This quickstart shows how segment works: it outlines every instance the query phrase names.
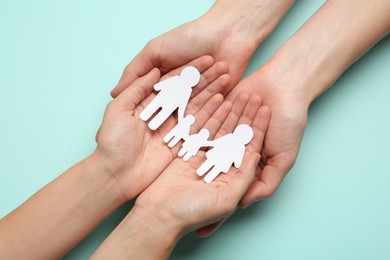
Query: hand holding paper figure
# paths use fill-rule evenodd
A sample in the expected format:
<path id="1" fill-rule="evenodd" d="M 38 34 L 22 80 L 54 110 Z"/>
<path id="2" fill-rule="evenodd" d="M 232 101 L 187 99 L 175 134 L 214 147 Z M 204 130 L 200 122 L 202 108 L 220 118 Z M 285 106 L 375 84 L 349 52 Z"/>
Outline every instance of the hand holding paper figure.
<path id="1" fill-rule="evenodd" d="M 260 99 L 244 96 L 236 98 L 233 105 L 228 101 L 217 110 L 207 122 L 199 122 L 198 128 L 202 134 L 210 134 L 210 139 L 220 140 L 222 144 L 215 143 L 215 147 L 221 148 L 224 143 L 233 140 L 234 144 L 229 148 L 242 146 L 252 138 L 252 135 L 247 135 L 250 125 L 253 130 L 253 138 L 246 148 L 240 169 L 232 167 L 226 174 L 222 174 L 210 183 L 204 183 L 195 172 L 202 164 L 206 157 L 206 152 L 201 150 L 187 162 L 177 157 L 152 184 L 137 198 L 136 205 L 141 208 L 147 208 L 149 212 L 154 212 L 163 226 L 167 223 L 173 223 L 185 233 L 203 226 L 211 224 L 228 216 L 237 209 L 238 203 L 249 187 L 256 175 L 256 169 L 260 159 L 260 151 L 263 143 L 263 139 L 270 119 L 270 109 L 261 106 L 261 102 L 255 103 Z M 225 133 L 233 133 L 226 139 Z M 224 157 L 227 151 L 223 151 L 220 156 Z M 238 159 L 233 156 L 233 160 Z"/>
<path id="2" fill-rule="evenodd" d="M 149 119 L 160 107 L 161 109 L 155 117 L 150 121 L 149 126 L 152 130 L 157 129 L 178 107 L 178 123 L 163 139 L 166 144 L 171 148 L 177 144 L 181 139 L 185 140 L 181 149 L 178 154 L 185 162 L 198 153 L 201 147 L 215 146 L 206 153 L 207 160 L 198 168 L 197 174 L 202 177 L 205 173 L 209 172 L 203 180 L 208 183 L 215 179 L 221 172 L 227 173 L 233 163 L 236 168 L 240 167 L 245 151 L 245 145 L 249 143 L 253 136 L 253 131 L 249 125 L 244 124 L 238 125 L 232 134 L 228 134 L 213 141 L 207 140 L 211 133 L 206 129 L 202 129 L 198 134 L 189 135 L 191 126 L 195 121 L 195 117 L 191 115 L 183 116 L 190 97 L 192 89 L 199 81 L 200 77 L 199 71 L 194 67 L 190 66 L 183 69 L 180 76 L 174 76 L 155 84 L 153 89 L 161 91 L 140 114 L 140 118 L 145 121 Z"/>

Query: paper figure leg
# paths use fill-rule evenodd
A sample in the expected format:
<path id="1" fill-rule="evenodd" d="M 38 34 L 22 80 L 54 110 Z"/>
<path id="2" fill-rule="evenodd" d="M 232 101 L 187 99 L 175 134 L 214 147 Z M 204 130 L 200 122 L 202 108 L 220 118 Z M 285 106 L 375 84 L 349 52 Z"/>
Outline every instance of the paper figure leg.
<path id="1" fill-rule="evenodd" d="M 183 158 L 184 161 L 188 161 L 192 156 L 196 156 L 196 155 L 200 149 L 200 147 L 196 147 L 196 149 L 192 149 L 188 150 L 186 154 Z M 193 146 L 192 148 L 194 148 Z"/>
<path id="2" fill-rule="evenodd" d="M 199 176 L 203 176 L 212 166 L 214 166 L 210 161 L 208 158 L 197 170 L 198 171 L 196 171 Z"/>
<path id="3" fill-rule="evenodd" d="M 183 158 L 184 161 L 188 161 L 192 156 L 195 156 L 188 151 Z"/>
<path id="4" fill-rule="evenodd" d="M 145 107 L 145 108 L 140 114 L 140 116 L 141 120 L 146 121 L 155 113 L 160 106 L 158 99 L 159 98 L 154 98 L 149 105 Z"/>
<path id="5" fill-rule="evenodd" d="M 167 143 L 174 137 L 174 132 L 172 129 L 163 139 L 164 142 Z"/>
<path id="6" fill-rule="evenodd" d="M 215 179 L 221 172 L 218 168 L 214 166 L 212 170 L 204 177 L 204 181 L 207 183 L 209 183 Z"/>
<path id="7" fill-rule="evenodd" d="M 186 154 L 187 150 L 184 146 L 179 150 L 178 155 L 180 157 L 181 157 Z"/>
<path id="8" fill-rule="evenodd" d="M 171 148 L 174 146 L 179 142 L 181 138 L 177 136 L 176 136 L 170 141 L 171 142 L 167 145 Z"/>
<path id="9" fill-rule="evenodd" d="M 149 127 L 153 130 L 155 130 L 161 126 L 170 115 L 171 115 L 172 111 L 167 109 L 162 109 L 149 123 Z"/>

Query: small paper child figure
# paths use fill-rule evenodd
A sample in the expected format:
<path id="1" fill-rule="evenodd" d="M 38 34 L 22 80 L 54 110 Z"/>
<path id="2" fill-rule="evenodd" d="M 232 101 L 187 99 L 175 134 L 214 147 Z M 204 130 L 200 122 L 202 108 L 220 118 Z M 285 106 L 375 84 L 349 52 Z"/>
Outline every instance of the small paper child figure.
<path id="1" fill-rule="evenodd" d="M 205 176 L 204 181 L 207 183 L 209 183 L 217 177 L 220 172 L 227 173 L 233 163 L 236 168 L 239 168 L 242 162 L 245 151 L 245 145 L 249 143 L 253 137 L 253 131 L 251 127 L 245 124 L 242 124 L 237 126 L 232 134 L 228 134 L 210 142 L 213 148 L 206 153 L 206 160 L 197 170 L 197 174 L 202 177 L 206 172 L 210 172 Z"/>
<path id="2" fill-rule="evenodd" d="M 200 80 L 200 73 L 194 66 L 190 66 L 183 69 L 180 74 L 159 82 L 154 85 L 154 89 L 159 92 L 157 95 L 145 109 L 141 112 L 140 117 L 143 121 L 147 121 L 160 107 L 161 109 L 153 119 L 149 123 L 149 127 L 153 130 L 155 130 L 178 108 L 178 117 L 179 121 L 183 119 L 185 110 L 192 92 L 192 88 L 198 84 Z"/>
<path id="3" fill-rule="evenodd" d="M 187 136 L 187 138 L 185 138 L 185 141 L 182 146 L 178 154 L 179 157 L 185 156 L 183 158 L 184 161 L 188 161 L 191 157 L 196 155 L 200 148 L 206 146 L 210 146 L 209 144 L 210 142 L 206 140 L 209 138 L 210 134 L 208 130 L 206 129 L 201 129 L 199 133 Z"/>
<path id="4" fill-rule="evenodd" d="M 186 139 L 189 134 L 191 125 L 195 122 L 195 117 L 191 115 L 187 115 L 186 117 L 181 120 L 180 119 L 178 123 L 163 139 L 165 143 L 169 142 L 168 146 L 171 148 L 177 144 L 181 139 Z"/>

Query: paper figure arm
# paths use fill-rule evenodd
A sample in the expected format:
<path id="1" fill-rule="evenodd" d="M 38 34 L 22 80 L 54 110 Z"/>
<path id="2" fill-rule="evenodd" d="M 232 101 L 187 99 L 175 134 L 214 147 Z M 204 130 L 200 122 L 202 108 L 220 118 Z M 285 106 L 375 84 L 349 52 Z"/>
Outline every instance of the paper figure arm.
<path id="1" fill-rule="evenodd" d="M 203 144 L 202 147 L 206 147 L 204 146 L 210 147 L 214 147 L 220 145 L 224 146 L 225 141 L 227 140 L 225 138 L 226 136 L 227 135 L 220 137 L 217 139 L 211 141 L 207 140 L 206 141 L 201 144 Z"/>
<path id="2" fill-rule="evenodd" d="M 167 87 L 172 84 L 172 82 L 171 84 L 172 79 L 176 78 L 178 76 L 174 76 L 174 77 L 169 78 L 159 82 L 154 85 L 154 90 L 159 91 Z"/>
<path id="3" fill-rule="evenodd" d="M 241 166 L 243 159 L 245 151 L 245 148 L 239 151 L 237 151 L 237 155 L 235 160 L 234 161 L 234 165 L 237 169 L 238 168 Z"/>
<path id="4" fill-rule="evenodd" d="M 215 141 L 211 141 L 205 140 L 207 141 L 203 142 L 201 147 L 214 147 L 215 145 Z"/>
<path id="5" fill-rule="evenodd" d="M 180 123 L 184 118 L 184 114 L 189 101 L 190 100 L 185 100 L 187 101 L 181 101 L 181 103 L 178 108 L 178 122 Z"/>

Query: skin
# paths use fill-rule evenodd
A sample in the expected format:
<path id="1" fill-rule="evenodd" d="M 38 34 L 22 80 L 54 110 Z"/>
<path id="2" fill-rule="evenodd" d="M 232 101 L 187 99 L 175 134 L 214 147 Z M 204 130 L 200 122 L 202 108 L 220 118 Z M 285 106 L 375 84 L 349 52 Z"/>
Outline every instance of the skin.
<path id="1" fill-rule="evenodd" d="M 238 124 L 250 124 L 254 131 L 254 138 L 247 146 L 242 166 L 238 169 L 232 167 L 227 174 L 220 174 L 212 183 L 206 183 L 196 174 L 196 170 L 205 160 L 205 151 L 201 151 L 187 162 L 179 158 L 175 159 L 164 171 L 137 199 L 135 205 L 129 214 L 103 243 L 91 258 L 94 259 L 167 259 L 177 241 L 185 234 L 198 228 L 229 216 L 235 211 L 240 200 L 255 178 L 255 171 L 260 159 L 260 151 L 271 114 L 270 109 L 264 106 L 260 107 L 261 101 L 260 96 L 243 94 L 237 98 L 232 107 L 231 102 L 225 102 L 203 126 L 197 124 L 195 131 L 203 127 L 209 130 L 213 139 L 232 132 Z"/>
<path id="2" fill-rule="evenodd" d="M 218 60 L 224 60 L 229 66 L 229 74 L 232 80 L 228 89 L 233 88 L 226 98 L 233 100 L 243 91 L 261 96 L 264 103 L 272 109 L 273 114 L 262 150 L 262 159 L 257 169 L 257 178 L 240 202 L 240 207 L 246 207 L 255 201 L 271 197 L 276 191 L 285 176 L 293 166 L 297 157 L 307 120 L 307 112 L 313 100 L 326 90 L 346 69 L 373 45 L 390 31 L 389 1 L 383 0 L 366 1 L 360 0 L 349 0 L 343 1 L 329 0 L 288 40 L 283 44 L 270 61 L 236 85 L 244 70 L 253 51 L 271 31 L 294 1 L 217 1 L 207 14 L 196 20 L 175 29 L 152 40 L 126 68 L 118 85 L 111 93 L 115 96 L 126 85 L 154 65 L 165 71 L 201 53 L 208 53 Z M 196 233 L 201 236 L 207 236 L 223 222 L 218 222 L 200 229 Z M 186 50 L 186 38 L 196 43 L 197 48 Z M 215 40 L 216 45 L 208 38 L 211 34 Z M 175 46 L 175 42 L 181 43 Z"/>
<path id="3" fill-rule="evenodd" d="M 255 139 L 248 145 L 241 170 L 233 169 L 210 184 L 204 184 L 194 173 L 204 158 L 204 151 L 200 153 L 187 164 L 175 158 L 175 152 L 162 151 L 162 166 L 166 162 L 166 167 L 162 174 L 155 173 L 150 183 L 134 181 L 139 171 L 154 169 L 145 167 L 146 153 L 130 150 L 140 144 L 158 146 L 144 129 L 138 128 L 136 114 L 154 96 L 142 88 L 144 81 L 151 83 L 158 80 L 159 71 L 148 69 L 154 64 L 164 71 L 181 65 L 174 62 L 170 63 L 146 61 L 138 63 L 141 69 L 129 76 L 131 69 L 126 69 L 122 82 L 123 86 L 114 91 L 123 92 L 108 106 L 101 130 L 97 133 L 98 148 L 91 156 L 76 165 L 38 192 L 25 203 L 0 221 L 0 251 L 4 259 L 21 258 L 58 258 L 79 241 L 116 207 L 139 192 L 144 191 L 137 200 L 134 208 L 97 251 L 93 258 L 114 257 L 159 259 L 168 257 L 177 240 L 184 234 L 198 228 L 199 235 L 208 235 L 240 205 L 244 207 L 256 200 L 271 196 L 295 161 L 306 123 L 307 111 L 312 101 L 330 86 L 348 67 L 374 44 L 390 31 L 390 2 L 383 0 L 364 1 L 360 0 L 347 0 L 343 1 L 329 0 L 296 34 L 283 45 L 268 63 L 236 86 L 227 98 L 235 101 L 232 109 L 229 100 L 218 109 L 213 104 L 221 104 L 223 98 L 219 95 L 209 97 L 209 90 L 194 94 L 194 102 L 188 107 L 196 112 L 197 122 L 195 130 L 204 126 L 217 136 L 230 132 L 240 122 L 250 123 L 255 130 Z M 228 72 L 224 79 L 225 85 L 232 86 L 236 79 L 227 58 L 224 63 L 217 63 L 220 71 Z M 144 135 L 135 143 L 129 143 L 127 137 L 134 134 L 134 141 L 138 134 Z M 259 104 L 265 104 L 272 109 L 273 114 L 267 131 L 270 109 Z M 220 56 L 213 54 L 208 61 L 221 60 Z M 128 163 L 129 157 L 122 156 L 124 151 L 138 166 Z M 255 101 L 248 100 L 248 95 L 238 95 L 246 90 Z M 223 76 L 211 80 L 203 79 L 206 83 L 219 81 Z M 224 89 L 214 85 L 213 90 L 224 93 Z M 149 50 L 154 58 L 157 50 Z M 198 106 L 203 100 L 207 100 L 204 106 Z M 146 54 L 137 59 L 145 61 Z M 262 94 L 261 103 L 256 94 Z M 147 75 L 136 80 L 143 73 Z M 128 124 L 125 119 L 134 122 Z M 162 132 L 158 138 L 162 140 Z M 261 160 L 260 151 L 263 146 Z"/>
<path id="4" fill-rule="evenodd" d="M 35 194 L 15 210 L 0 220 L 0 259 L 56 259 L 62 256 L 79 242 L 90 232 L 107 216 L 123 203 L 133 198 L 147 188 L 170 163 L 176 156 L 177 151 L 168 149 L 161 139 L 177 121 L 173 116 L 157 131 L 151 131 L 139 117 L 140 112 L 148 101 L 155 95 L 152 91 L 153 85 L 161 79 L 159 69 L 155 69 L 135 81 L 113 101 L 108 104 L 99 133 L 97 135 L 97 148 L 91 155 L 62 174 Z M 224 100 L 221 94 L 216 94 L 226 87 L 228 81 L 223 73 L 225 66 L 220 63 L 213 63 L 213 59 L 207 55 L 189 63 L 202 71 L 202 81 L 198 86 L 201 90 L 192 100 L 189 105 L 189 110 L 195 117 L 198 122 L 205 122 Z M 181 69 L 171 72 L 176 75 Z"/>
<path id="5" fill-rule="evenodd" d="M 385 0 L 376 0 L 368 2 L 361 0 L 351 0 L 345 1 L 329 0 L 286 42 L 282 45 L 269 62 L 239 83 L 228 95 L 228 99 L 234 99 L 243 91 L 250 93 L 261 95 L 264 104 L 270 107 L 272 111 L 272 117 L 267 131 L 262 149 L 262 159 L 257 170 L 256 179 L 240 202 L 240 207 L 245 207 L 258 200 L 271 197 L 276 191 L 285 176 L 293 166 L 297 156 L 306 125 L 308 108 L 312 102 L 332 85 L 343 72 L 377 42 L 390 32 L 390 2 Z M 220 221 L 211 225 L 204 227 L 196 232 L 201 236 L 208 236 L 224 221 Z"/>
<path id="6" fill-rule="evenodd" d="M 151 40 L 137 56 L 126 67 L 120 80 L 117 85 L 111 93 L 114 98 L 133 81 L 149 72 L 152 68 L 157 67 L 163 74 L 203 55 L 211 55 L 215 61 L 223 61 L 229 66 L 228 73 L 230 75 L 231 81 L 225 93 L 229 90 L 241 79 L 250 58 L 258 46 L 272 31 L 293 3 L 293 0 L 281 0 L 277 1 L 269 0 L 218 0 L 205 15 L 194 21 L 185 24 Z"/>

